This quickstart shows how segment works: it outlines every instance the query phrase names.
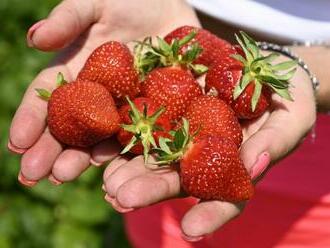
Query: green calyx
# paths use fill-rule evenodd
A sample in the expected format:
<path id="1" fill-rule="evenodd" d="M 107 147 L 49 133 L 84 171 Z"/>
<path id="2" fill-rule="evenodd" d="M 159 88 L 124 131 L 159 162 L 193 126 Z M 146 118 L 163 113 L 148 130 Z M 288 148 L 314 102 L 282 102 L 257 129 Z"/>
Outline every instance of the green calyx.
<path id="1" fill-rule="evenodd" d="M 277 53 L 272 53 L 266 56 L 262 55 L 256 41 L 255 41 L 245 33 L 240 31 L 241 38 L 237 35 L 235 35 L 237 41 L 244 52 L 245 58 L 238 54 L 232 55 L 233 58 L 239 61 L 243 64 L 243 75 L 240 81 L 235 87 L 233 95 L 234 101 L 238 98 L 249 84 L 253 82 L 255 85 L 251 103 L 252 111 L 255 111 L 258 102 L 261 94 L 263 85 L 266 85 L 272 89 L 275 93 L 288 100 L 293 101 L 289 91 L 290 84 L 289 81 L 295 74 L 296 70 L 297 61 L 291 60 L 274 65 L 272 62 L 281 55 Z"/>
<path id="2" fill-rule="evenodd" d="M 50 101 L 49 100 L 51 96 L 51 92 L 48 91 L 48 90 L 41 88 L 36 88 L 37 95 L 42 99 L 46 101 Z M 64 85 L 68 83 L 64 78 L 64 76 L 60 71 L 57 75 L 56 82 L 56 86 L 59 87 Z"/>
<path id="3" fill-rule="evenodd" d="M 170 44 L 163 39 L 157 36 L 157 46 L 153 45 L 150 36 L 141 42 L 137 42 L 134 50 L 135 58 L 135 66 L 140 73 L 142 77 L 155 68 L 158 67 L 176 66 L 177 65 L 181 66 L 185 66 L 191 69 L 198 75 L 205 73 L 209 69 L 205 66 L 200 64 L 193 64 L 194 60 L 200 55 L 203 50 L 197 42 L 192 43 L 185 52 L 184 54 L 180 54 L 180 49 L 185 45 L 192 41 L 196 35 L 196 31 L 192 31 L 186 36 L 179 40 L 174 38 Z"/>
<path id="4" fill-rule="evenodd" d="M 170 164 L 176 162 L 182 158 L 186 150 L 188 149 L 189 145 L 195 136 L 198 134 L 199 130 L 197 130 L 194 134 L 190 135 L 189 132 L 189 122 L 183 117 L 183 125 L 179 130 L 175 131 L 170 131 L 170 135 L 174 138 L 172 139 L 161 137 L 159 140 L 159 147 L 154 148 L 153 150 L 157 155 L 155 164 L 162 165 Z"/>
<path id="5" fill-rule="evenodd" d="M 126 131 L 133 133 L 133 137 L 123 150 L 122 149 L 121 154 L 127 153 L 127 152 L 140 141 L 143 147 L 143 152 L 145 164 L 148 160 L 148 155 L 151 147 L 158 147 L 153 136 L 153 131 L 160 131 L 163 129 L 157 125 L 156 122 L 161 115 L 165 110 L 164 106 L 160 108 L 151 115 L 149 117 L 147 114 L 147 105 L 144 106 L 143 112 L 139 111 L 134 103 L 127 97 L 126 98 L 131 109 L 129 112 L 129 115 L 132 121 L 132 124 L 122 124 L 121 127 Z"/>

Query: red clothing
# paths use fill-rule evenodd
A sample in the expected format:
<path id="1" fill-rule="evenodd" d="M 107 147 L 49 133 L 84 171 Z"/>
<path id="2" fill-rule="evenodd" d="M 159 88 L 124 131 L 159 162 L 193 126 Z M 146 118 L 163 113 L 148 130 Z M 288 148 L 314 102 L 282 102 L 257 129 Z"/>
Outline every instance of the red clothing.
<path id="1" fill-rule="evenodd" d="M 181 199 L 169 201 L 130 213 L 125 215 L 127 231 L 133 246 L 139 248 L 168 248 L 209 247 L 232 248 L 267 248 L 271 247 L 284 248 L 330 248 L 330 158 L 330 116 L 324 115 L 319 115 L 315 130 L 316 138 L 308 136 L 298 150 L 275 166 L 259 184 L 256 188 L 256 194 L 245 209 L 241 216 L 205 239 L 196 243 L 185 242 L 181 237 L 179 225 L 183 215 L 191 206 L 194 200 L 188 199 Z"/>

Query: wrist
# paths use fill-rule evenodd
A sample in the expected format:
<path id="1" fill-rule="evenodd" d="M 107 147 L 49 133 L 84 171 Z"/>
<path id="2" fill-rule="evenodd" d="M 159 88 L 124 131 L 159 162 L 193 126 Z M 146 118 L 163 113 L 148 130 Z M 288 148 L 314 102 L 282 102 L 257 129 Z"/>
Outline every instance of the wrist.
<path id="1" fill-rule="evenodd" d="M 313 47 L 294 46 L 290 48 L 304 60 L 311 70 L 321 82 L 319 87 L 315 94 L 317 103 L 318 111 L 330 111 L 330 71 L 326 69 L 330 67 L 330 60 L 329 62 L 330 54 L 330 49 L 323 47 L 319 46 Z"/>

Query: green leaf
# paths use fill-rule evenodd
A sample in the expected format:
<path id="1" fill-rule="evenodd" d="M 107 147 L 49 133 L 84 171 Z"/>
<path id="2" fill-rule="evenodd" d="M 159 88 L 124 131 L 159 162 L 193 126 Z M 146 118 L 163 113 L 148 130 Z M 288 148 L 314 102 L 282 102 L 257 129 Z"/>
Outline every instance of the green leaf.
<path id="1" fill-rule="evenodd" d="M 67 82 L 64 78 L 64 76 L 60 71 L 57 75 L 56 82 L 57 87 L 63 86 L 63 85 L 67 84 Z"/>
<path id="2" fill-rule="evenodd" d="M 184 130 L 180 129 L 175 133 L 174 140 L 174 146 L 177 150 L 181 149 L 184 145 L 185 137 L 186 136 L 183 131 Z"/>
<path id="3" fill-rule="evenodd" d="M 126 131 L 133 133 L 136 133 L 137 131 L 136 125 L 123 124 L 119 125 Z"/>
<path id="4" fill-rule="evenodd" d="M 254 58 L 258 58 L 259 56 L 259 48 L 255 41 L 249 36 L 244 32 L 242 31 L 240 31 L 241 36 L 243 39 L 249 51 L 250 51 Z"/>
<path id="5" fill-rule="evenodd" d="M 36 88 L 38 89 L 35 89 L 37 93 L 40 98 L 46 101 L 50 101 L 49 100 L 51 96 L 51 93 L 45 89 L 40 88 Z"/>
<path id="6" fill-rule="evenodd" d="M 271 67 L 273 71 L 277 71 L 288 70 L 297 65 L 298 62 L 295 60 L 291 60 L 284 62 L 274 65 Z"/>
<path id="7" fill-rule="evenodd" d="M 163 39 L 159 37 L 157 37 L 157 43 L 158 41 L 159 50 L 162 52 L 160 53 L 166 56 L 170 55 L 172 51 L 171 46 Z"/>
<path id="8" fill-rule="evenodd" d="M 138 141 L 137 137 L 134 135 L 131 139 L 130 141 L 126 146 L 120 153 L 120 154 L 124 154 L 131 150 L 131 149 Z"/>
<path id="9" fill-rule="evenodd" d="M 291 79 L 292 79 L 292 78 L 294 75 L 297 69 L 298 68 L 295 68 L 291 70 L 287 73 L 283 75 L 276 75 L 276 78 L 279 80 L 283 81 L 287 81 Z"/>
<path id="10" fill-rule="evenodd" d="M 163 137 L 160 137 L 159 140 L 159 145 L 162 151 L 166 153 L 167 154 L 172 154 L 172 152 L 167 144 L 170 140 Z"/>
<path id="11" fill-rule="evenodd" d="M 190 64 L 190 66 L 197 75 L 201 75 L 207 72 L 208 71 L 208 67 L 204 65 L 200 64 Z"/>
<path id="12" fill-rule="evenodd" d="M 131 114 L 132 112 L 131 117 L 133 122 L 136 123 L 141 119 L 142 115 L 141 113 L 137 108 L 134 103 L 130 100 L 128 96 L 126 96 L 126 99 L 131 109 Z"/>
<path id="13" fill-rule="evenodd" d="M 256 80 L 255 81 L 255 86 L 254 91 L 251 102 L 252 109 L 253 113 L 255 110 L 260 97 L 262 89 L 262 84 Z"/>
<path id="14" fill-rule="evenodd" d="M 254 79 L 251 74 L 247 73 L 248 74 L 244 74 L 239 84 L 237 84 L 234 90 L 234 92 L 233 97 L 235 101 L 241 94 L 252 80 L 254 80 Z"/>
<path id="15" fill-rule="evenodd" d="M 187 35 L 180 40 L 179 41 L 179 46 L 182 47 L 182 46 L 187 44 L 188 43 L 196 36 L 197 32 L 197 30 L 194 30 L 192 31 Z"/>
<path id="16" fill-rule="evenodd" d="M 246 46 L 243 42 L 236 33 L 235 36 L 235 37 L 237 41 L 242 49 L 247 59 L 247 61 L 252 62 L 254 60 L 253 56 L 250 51 L 246 48 Z"/>
<path id="17" fill-rule="evenodd" d="M 275 87 L 271 85 L 269 85 L 274 91 L 277 94 L 285 99 L 290 101 L 294 101 L 294 100 L 291 95 L 288 89 L 289 88 L 284 89 L 280 89 Z"/>
<path id="18" fill-rule="evenodd" d="M 238 54 L 233 54 L 229 56 L 239 61 L 244 65 L 246 66 L 248 63 L 246 59 L 242 56 Z"/>
<path id="19" fill-rule="evenodd" d="M 165 107 L 162 106 L 157 110 L 149 117 L 148 118 L 149 122 L 153 124 L 156 123 L 156 122 L 158 119 L 165 111 L 166 110 Z"/>

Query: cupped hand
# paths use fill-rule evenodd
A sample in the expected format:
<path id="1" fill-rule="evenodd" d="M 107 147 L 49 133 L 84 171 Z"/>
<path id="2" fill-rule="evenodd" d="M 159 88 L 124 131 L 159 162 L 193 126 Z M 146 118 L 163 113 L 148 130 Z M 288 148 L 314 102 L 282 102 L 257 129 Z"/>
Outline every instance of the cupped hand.
<path id="1" fill-rule="evenodd" d="M 71 147 L 64 147 L 52 136 L 47 128 L 46 120 L 47 114 L 47 103 L 36 96 L 34 88 L 44 88 L 52 91 L 55 87 L 55 80 L 58 72 L 62 72 L 68 81 L 74 80 L 90 53 L 98 46 L 107 41 L 112 40 L 127 42 L 151 35 L 161 35 L 166 33 L 178 26 L 185 24 L 198 26 L 199 24 L 194 12 L 184 1 L 170 0 L 171 1 L 150 0 L 116 1 L 112 0 L 65 0 L 55 7 L 47 18 L 36 23 L 29 30 L 27 36 L 27 42 L 30 47 L 45 51 L 51 51 L 60 50 L 56 59 L 35 78 L 27 90 L 11 124 L 8 146 L 9 150 L 22 155 L 21 168 L 18 179 L 21 183 L 27 186 L 33 186 L 40 180 L 46 177 L 56 185 L 77 178 L 92 163 L 98 165 L 117 156 L 120 148 L 114 140 L 107 140 L 90 149 L 82 149 Z"/>
<path id="2" fill-rule="evenodd" d="M 285 156 L 295 148 L 303 139 L 315 122 L 316 114 L 314 95 L 311 83 L 308 77 L 299 67 L 298 71 L 292 81 L 291 92 L 295 102 L 288 101 L 274 95 L 272 109 L 256 120 L 243 123 L 244 140 L 240 150 L 241 157 L 252 178 L 257 181 L 271 165 Z M 144 165 L 142 157 L 137 157 L 130 161 L 124 158 L 117 158 L 109 165 L 104 174 L 104 189 L 106 193 L 105 199 L 116 209 L 120 212 L 126 212 L 153 204 L 168 199 L 182 196 L 179 175 L 176 171 L 169 168 L 163 168 L 155 170 L 147 169 Z M 219 201 L 200 201 L 186 213 L 181 222 L 182 231 L 190 241 L 198 240 L 202 237 L 215 231 L 227 222 L 239 215 L 246 203 L 235 204 Z"/>

